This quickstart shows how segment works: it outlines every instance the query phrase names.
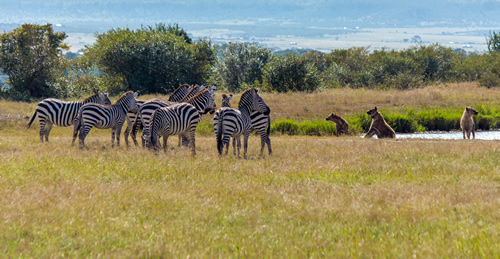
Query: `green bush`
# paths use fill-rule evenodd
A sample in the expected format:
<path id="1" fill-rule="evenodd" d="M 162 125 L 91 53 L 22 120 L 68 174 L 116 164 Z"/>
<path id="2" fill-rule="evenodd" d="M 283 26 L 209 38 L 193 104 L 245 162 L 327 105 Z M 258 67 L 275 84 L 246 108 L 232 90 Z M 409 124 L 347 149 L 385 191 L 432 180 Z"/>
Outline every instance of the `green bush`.
<path id="1" fill-rule="evenodd" d="M 272 60 L 263 68 L 263 85 L 267 90 L 279 92 L 298 91 L 313 91 L 319 88 L 320 84 L 320 77 L 317 68 L 308 59 L 302 59 L 295 55 L 289 55 L 285 56 L 274 56 Z"/>

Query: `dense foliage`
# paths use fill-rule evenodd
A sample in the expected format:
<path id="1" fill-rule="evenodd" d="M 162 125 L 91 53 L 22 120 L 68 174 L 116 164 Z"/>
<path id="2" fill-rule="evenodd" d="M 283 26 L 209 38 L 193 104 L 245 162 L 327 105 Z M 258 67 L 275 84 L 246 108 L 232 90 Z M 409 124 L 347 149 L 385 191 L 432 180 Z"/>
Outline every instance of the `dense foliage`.
<path id="1" fill-rule="evenodd" d="M 12 87 L 6 95 L 15 99 L 29 100 L 32 97 L 47 97 L 57 95 L 53 85 L 57 71 L 60 67 L 61 59 L 61 50 L 69 47 L 61 42 L 68 36 L 63 32 L 54 32 L 51 24 L 42 25 L 30 24 L 24 24 L 10 32 L 0 34 L 0 67 L 3 72 L 8 75 L 8 82 Z"/>
<path id="2" fill-rule="evenodd" d="M 121 78 L 125 85 L 110 89 L 114 92 L 128 89 L 139 90 L 143 93 L 170 93 L 182 83 L 199 84 L 208 76 L 209 67 L 214 60 L 214 52 L 210 42 L 202 39 L 195 43 L 187 36 L 185 32 L 177 27 L 158 24 L 154 27 L 148 26 L 137 30 L 123 29 L 112 29 L 105 33 L 97 35 L 97 40 L 93 45 L 84 50 L 85 54 L 93 64 L 103 72 L 115 78 Z"/>
<path id="3" fill-rule="evenodd" d="M 260 86 L 269 91 L 281 92 L 294 91 L 313 91 L 323 88 L 339 88 L 409 89 L 436 83 L 476 81 L 483 87 L 500 87 L 500 65 L 499 34 L 493 31 L 487 39 L 489 53 L 470 53 L 459 49 L 455 50 L 436 44 L 427 45 L 419 44 L 403 50 L 371 50 L 366 47 L 354 47 L 347 49 L 335 49 L 328 53 L 311 50 L 294 50 L 274 52 L 270 49 L 251 43 L 234 42 L 213 46 L 210 40 L 202 39 L 193 41 L 186 32 L 176 24 L 166 25 L 161 23 L 154 26 L 144 26 L 139 29 L 118 28 L 96 35 L 96 42 L 85 48 L 82 56 L 71 53 L 62 56 L 60 50 L 68 47 L 62 43 L 67 34 L 53 32 L 51 24 L 39 25 L 25 24 L 11 32 L 1 34 L 0 68 L 8 77 L 12 89 L 2 91 L 2 96 L 17 100 L 28 100 L 33 97 L 76 97 L 100 90 L 107 90 L 114 94 L 130 89 L 148 93 L 169 94 L 182 83 L 194 84 L 215 83 L 231 92 L 243 91 L 250 86 Z"/>
<path id="4" fill-rule="evenodd" d="M 312 91 L 317 89 L 320 84 L 320 80 L 317 68 L 311 62 L 306 59 L 302 59 L 292 53 L 291 55 L 273 57 L 272 61 L 265 66 L 263 70 L 264 86 L 271 91 L 283 92 L 292 91 Z"/>
<path id="5" fill-rule="evenodd" d="M 262 83 L 262 68 L 268 63 L 272 57 L 272 50 L 253 44 L 237 42 L 229 42 L 221 52 L 219 60 L 214 69 L 218 84 L 226 87 L 230 91 L 238 91 L 243 89 L 245 85 L 253 85 L 255 82 Z"/>

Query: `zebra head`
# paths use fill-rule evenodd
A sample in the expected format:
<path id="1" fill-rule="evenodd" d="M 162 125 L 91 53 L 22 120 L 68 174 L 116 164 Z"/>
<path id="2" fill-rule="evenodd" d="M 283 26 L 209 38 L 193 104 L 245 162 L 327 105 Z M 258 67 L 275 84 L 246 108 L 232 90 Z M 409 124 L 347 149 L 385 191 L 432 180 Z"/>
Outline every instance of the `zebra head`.
<path id="1" fill-rule="evenodd" d="M 233 96 L 231 93 L 228 97 L 226 94 L 222 94 L 222 102 L 221 107 L 231 107 L 230 100 L 231 100 Z"/>
<path id="2" fill-rule="evenodd" d="M 269 115 L 270 113 L 270 109 L 268 106 L 260 96 L 258 93 L 258 89 L 256 88 L 251 88 L 247 90 L 242 94 L 239 104 L 239 108 L 241 111 L 241 107 L 246 106 L 246 110 L 247 108 L 250 112 L 254 111 L 257 111 L 264 114 L 265 115 Z"/>
<path id="3" fill-rule="evenodd" d="M 112 103 L 108 96 L 108 92 L 107 91 L 103 93 L 100 93 L 99 91 L 99 97 L 102 103 L 103 104 L 107 105 L 111 105 Z"/>
<path id="4" fill-rule="evenodd" d="M 135 98 L 138 96 L 138 92 L 129 91 L 125 93 L 116 101 L 117 102 L 114 104 L 119 105 L 126 111 L 124 112 L 131 112 L 136 113 L 139 107 Z"/>
<path id="5" fill-rule="evenodd" d="M 187 103 L 191 104 L 196 107 L 196 108 L 201 114 L 205 114 L 208 113 L 213 114 L 215 111 L 216 106 L 214 98 L 214 94 L 213 94 L 207 89 L 200 91 L 197 95 L 196 95 L 190 98 L 187 102 Z"/>

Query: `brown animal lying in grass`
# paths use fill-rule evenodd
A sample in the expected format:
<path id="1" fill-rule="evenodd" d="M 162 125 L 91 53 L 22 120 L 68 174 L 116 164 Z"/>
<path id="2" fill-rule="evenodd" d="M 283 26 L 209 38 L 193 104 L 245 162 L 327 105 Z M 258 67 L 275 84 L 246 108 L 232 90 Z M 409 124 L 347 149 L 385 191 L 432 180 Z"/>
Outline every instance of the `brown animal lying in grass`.
<path id="1" fill-rule="evenodd" d="M 373 108 L 366 113 L 371 116 L 372 120 L 372 122 L 368 131 L 365 136 L 365 138 L 369 138 L 376 134 L 378 138 L 395 138 L 395 132 L 386 122 L 382 115 L 377 111 L 377 107 Z"/>
<path id="2" fill-rule="evenodd" d="M 472 116 L 478 114 L 478 112 L 470 106 L 466 107 L 465 107 L 460 123 L 460 126 L 463 132 L 463 138 L 466 139 L 466 135 L 467 133 L 467 138 L 470 139 L 471 131 L 472 133 L 473 139 L 475 139 L 475 124 Z"/>
<path id="3" fill-rule="evenodd" d="M 345 119 L 334 113 L 331 113 L 326 119 L 327 121 L 331 121 L 335 123 L 336 125 L 336 136 L 339 136 L 345 134 L 347 135 L 348 133 L 348 123 Z"/>

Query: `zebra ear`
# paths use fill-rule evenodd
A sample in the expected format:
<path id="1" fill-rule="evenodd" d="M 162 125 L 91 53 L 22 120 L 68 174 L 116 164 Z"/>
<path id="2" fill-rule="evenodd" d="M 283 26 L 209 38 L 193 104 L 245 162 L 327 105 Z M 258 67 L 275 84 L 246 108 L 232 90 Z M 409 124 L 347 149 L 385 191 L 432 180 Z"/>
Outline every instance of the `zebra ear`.
<path id="1" fill-rule="evenodd" d="M 231 93 L 230 96 L 227 98 L 229 102 L 233 97 L 233 95 Z"/>
<path id="2" fill-rule="evenodd" d="M 105 91 L 104 94 L 104 96 L 108 97 L 108 91 Z"/>
<path id="3" fill-rule="evenodd" d="M 134 93 L 134 98 L 138 96 L 139 93 L 137 92 Z"/>
<path id="4" fill-rule="evenodd" d="M 213 85 L 210 89 L 210 94 L 214 94 L 215 92 L 216 87 L 214 86 Z"/>
<path id="5" fill-rule="evenodd" d="M 202 85 L 199 89 L 199 91 L 203 91 L 201 90 L 205 89 L 205 85 Z"/>
<path id="6" fill-rule="evenodd" d="M 255 88 L 255 92 L 258 93 L 259 92 L 259 88 Z"/>

